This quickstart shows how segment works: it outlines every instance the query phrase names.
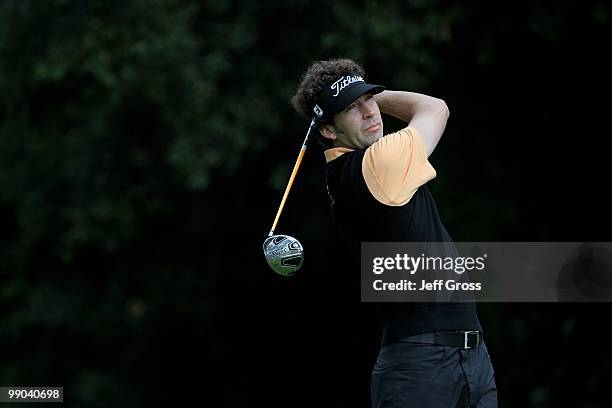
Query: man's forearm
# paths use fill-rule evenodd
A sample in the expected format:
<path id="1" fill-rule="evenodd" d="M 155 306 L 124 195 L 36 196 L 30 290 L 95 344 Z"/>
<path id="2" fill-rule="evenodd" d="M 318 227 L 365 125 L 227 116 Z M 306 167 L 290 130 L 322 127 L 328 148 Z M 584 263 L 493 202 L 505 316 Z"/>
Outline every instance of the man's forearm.
<path id="1" fill-rule="evenodd" d="M 412 127 L 416 128 L 420 133 L 426 146 L 428 156 L 433 152 L 445 128 L 449 115 L 449 110 L 446 104 L 443 100 L 425 95 L 411 92 L 401 91 L 385 91 L 374 96 L 381 112 L 395 117 L 406 122 Z"/>
<path id="2" fill-rule="evenodd" d="M 387 90 L 379 94 L 373 95 L 382 113 L 392 116 L 409 123 L 417 112 L 428 112 L 444 110 L 448 110 L 444 101 L 440 99 L 422 94 L 412 92 Z"/>

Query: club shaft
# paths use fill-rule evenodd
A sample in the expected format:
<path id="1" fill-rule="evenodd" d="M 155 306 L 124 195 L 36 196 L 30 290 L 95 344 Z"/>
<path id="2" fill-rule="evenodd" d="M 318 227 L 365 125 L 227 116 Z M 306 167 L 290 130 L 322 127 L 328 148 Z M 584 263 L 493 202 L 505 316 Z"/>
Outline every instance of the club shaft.
<path id="1" fill-rule="evenodd" d="M 268 236 L 272 236 L 276 227 L 284 206 L 287 198 L 290 191 L 296 175 L 301 163 L 307 147 L 307 142 L 310 135 L 311 131 L 315 125 L 313 120 L 308 130 L 292 172 L 289 181 L 287 185 L 279 207 L 271 229 Z"/>

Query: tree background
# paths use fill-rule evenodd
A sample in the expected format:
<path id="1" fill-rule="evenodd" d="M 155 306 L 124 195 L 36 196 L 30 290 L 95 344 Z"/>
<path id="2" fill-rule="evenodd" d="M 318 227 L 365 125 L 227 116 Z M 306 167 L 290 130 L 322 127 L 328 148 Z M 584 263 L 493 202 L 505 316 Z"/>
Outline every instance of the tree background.
<path id="1" fill-rule="evenodd" d="M 64 386 L 65 407 L 172 406 L 196 397 L 202 406 L 369 407 L 369 373 L 377 351 L 380 331 L 370 306 L 360 303 L 337 230 L 332 226 L 327 204 L 321 151 L 314 146 L 307 154 L 276 231 L 297 236 L 306 249 L 306 263 L 297 277 L 285 279 L 269 271 L 261 250 L 308 124 L 296 116 L 288 102 L 309 62 L 343 56 L 363 64 L 372 82 L 442 97 L 452 110 L 447 129 L 431 160 L 439 175 L 430 184 L 446 227 L 456 241 L 609 241 L 610 221 L 608 132 L 610 64 L 606 56 L 611 30 L 612 5 L 603 1 L 508 2 L 496 1 L 294 1 L 271 2 L 148 0 L 116 1 L 2 0 L 0 12 L 0 385 Z M 488 304 L 477 304 L 495 367 L 501 407 L 609 407 L 608 381 L 612 360 L 602 340 L 610 304 Z M 389 119 L 385 130 L 400 126 Z"/>

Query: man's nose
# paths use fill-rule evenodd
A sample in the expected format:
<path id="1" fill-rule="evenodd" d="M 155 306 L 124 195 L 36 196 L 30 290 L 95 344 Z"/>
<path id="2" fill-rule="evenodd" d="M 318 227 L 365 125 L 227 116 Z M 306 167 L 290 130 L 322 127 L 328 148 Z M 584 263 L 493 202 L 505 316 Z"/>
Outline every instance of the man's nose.
<path id="1" fill-rule="evenodd" d="M 361 109 L 363 117 L 366 118 L 372 117 L 374 112 L 372 107 L 367 104 L 362 104 L 362 109 Z"/>

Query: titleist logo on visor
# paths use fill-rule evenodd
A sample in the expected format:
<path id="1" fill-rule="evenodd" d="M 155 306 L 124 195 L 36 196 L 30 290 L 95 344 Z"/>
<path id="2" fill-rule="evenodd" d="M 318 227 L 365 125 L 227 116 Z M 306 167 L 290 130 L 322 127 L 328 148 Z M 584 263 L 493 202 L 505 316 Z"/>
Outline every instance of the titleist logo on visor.
<path id="1" fill-rule="evenodd" d="M 376 94 L 384 90 L 384 86 L 367 84 L 362 76 L 356 73 L 348 73 L 324 85 L 320 91 L 313 109 L 314 117 L 320 120 L 328 119 L 345 108 L 362 95 L 366 93 Z"/>
<path id="2" fill-rule="evenodd" d="M 344 76 L 334 82 L 331 86 L 332 91 L 336 91 L 332 96 L 337 97 L 344 88 L 353 83 L 358 82 L 365 82 L 361 76 L 356 75 L 352 76 Z"/>

